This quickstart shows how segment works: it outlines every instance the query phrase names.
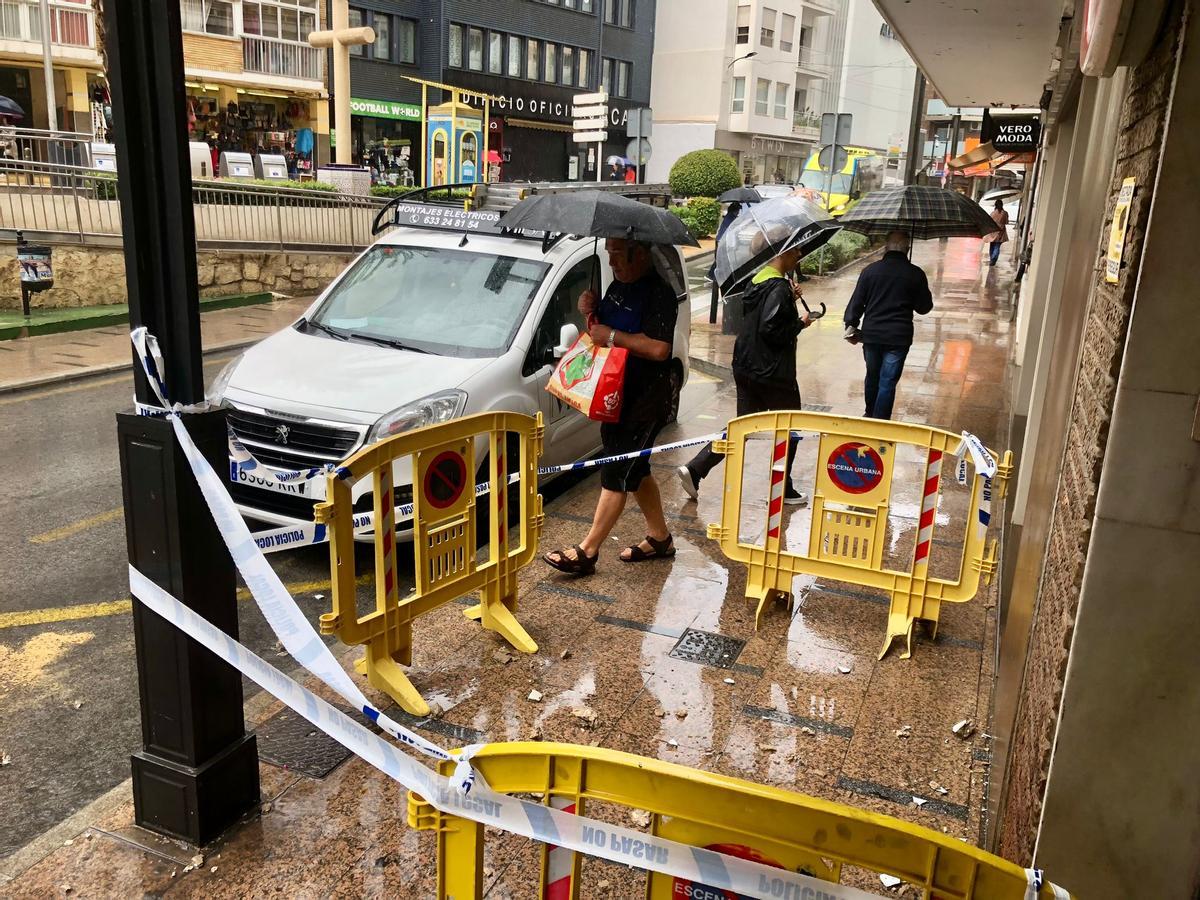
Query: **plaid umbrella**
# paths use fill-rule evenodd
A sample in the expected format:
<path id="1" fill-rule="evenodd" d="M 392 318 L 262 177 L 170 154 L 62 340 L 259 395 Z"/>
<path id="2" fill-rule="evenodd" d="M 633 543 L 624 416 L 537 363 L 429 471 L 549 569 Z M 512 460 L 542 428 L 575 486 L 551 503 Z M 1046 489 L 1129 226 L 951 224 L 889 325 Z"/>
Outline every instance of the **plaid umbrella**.
<path id="1" fill-rule="evenodd" d="M 838 220 L 845 229 L 872 237 L 883 237 L 894 231 L 903 231 L 916 240 L 946 237 L 985 237 L 998 231 L 996 224 L 980 206 L 956 191 L 929 186 L 907 185 L 876 190 L 865 196 Z"/>

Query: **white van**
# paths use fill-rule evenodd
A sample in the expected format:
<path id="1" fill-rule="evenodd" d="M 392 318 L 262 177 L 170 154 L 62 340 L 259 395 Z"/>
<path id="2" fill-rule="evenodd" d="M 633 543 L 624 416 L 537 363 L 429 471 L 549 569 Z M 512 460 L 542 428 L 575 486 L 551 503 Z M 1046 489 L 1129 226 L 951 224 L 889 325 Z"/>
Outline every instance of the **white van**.
<path id="1" fill-rule="evenodd" d="M 395 225 L 348 267 L 296 322 L 245 351 L 218 373 L 208 398 L 229 408 L 229 425 L 260 463 L 284 471 L 341 461 L 369 443 L 410 429 L 480 411 L 542 412 L 545 425 L 543 465 L 556 465 L 591 456 L 600 448 L 599 426 L 545 391 L 554 363 L 579 335 L 578 295 L 592 283 L 597 266 L 602 289 L 613 279 L 602 241 L 515 235 L 499 230 L 497 210 L 468 211 L 432 205 L 402 202 L 386 211 Z M 324 499 L 324 478 L 286 484 L 251 472 L 240 472 L 230 489 L 243 516 L 278 526 L 312 521 L 314 503 Z M 690 307 L 684 258 L 677 247 L 655 248 L 656 268 L 676 292 L 680 305 L 673 345 L 674 414 L 688 371 Z M 412 499 L 408 459 L 396 462 L 395 474 L 397 503 Z M 370 509 L 370 483 L 354 486 L 355 509 Z M 484 445 L 476 451 L 482 472 Z M 411 539 L 409 524 L 397 536 Z"/>

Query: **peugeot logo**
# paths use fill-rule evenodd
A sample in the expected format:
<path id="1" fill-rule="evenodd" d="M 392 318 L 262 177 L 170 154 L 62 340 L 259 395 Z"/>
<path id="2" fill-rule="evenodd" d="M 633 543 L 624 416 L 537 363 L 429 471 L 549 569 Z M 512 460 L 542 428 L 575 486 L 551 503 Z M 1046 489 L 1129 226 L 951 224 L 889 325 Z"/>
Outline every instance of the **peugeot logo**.
<path id="1" fill-rule="evenodd" d="M 288 443 L 288 439 L 290 432 L 290 428 L 284 424 L 278 424 L 275 428 L 276 434 L 280 444 L 286 445 Z"/>

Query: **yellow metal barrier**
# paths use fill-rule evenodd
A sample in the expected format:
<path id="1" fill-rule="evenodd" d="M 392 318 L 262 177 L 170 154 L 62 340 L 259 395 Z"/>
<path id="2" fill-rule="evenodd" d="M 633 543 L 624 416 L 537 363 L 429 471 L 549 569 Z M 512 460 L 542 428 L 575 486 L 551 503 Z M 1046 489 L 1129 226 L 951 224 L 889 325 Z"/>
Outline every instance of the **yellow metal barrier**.
<path id="1" fill-rule="evenodd" d="M 321 616 L 322 634 L 336 634 L 344 644 L 365 644 L 367 653 L 357 666 L 373 686 L 385 692 L 412 715 L 427 716 L 431 710 L 401 668 L 412 660 L 412 622 L 420 615 L 464 595 L 479 592 L 481 603 L 463 612 L 525 653 L 536 652 L 537 646 L 514 616 L 517 600 L 517 572 L 535 556 L 543 518 L 537 486 L 537 464 L 542 450 L 542 420 L 514 413 L 482 413 L 402 434 L 365 448 L 343 463 L 351 478 L 330 474 L 326 502 L 316 507 L 316 521 L 329 527 L 332 578 L 332 611 Z M 374 610 L 359 616 L 356 594 L 352 484 L 368 476 L 373 482 L 376 604 Z M 396 573 L 394 461 L 411 456 L 415 591 L 400 600 Z M 506 503 L 510 460 L 505 458 L 510 434 L 519 437 L 520 526 L 516 541 L 511 540 Z M 489 492 L 477 498 L 474 489 L 476 440 L 487 439 Z M 486 503 L 490 513 L 487 559 L 477 558 L 477 503 Z"/>
<path id="2" fill-rule="evenodd" d="M 611 804 L 649 813 L 648 829 L 652 835 L 712 849 L 841 884 L 846 866 L 890 875 L 924 890 L 923 896 L 943 900 L 1021 900 L 1027 897 L 1027 876 L 1021 867 L 943 834 L 889 817 L 775 788 L 603 748 L 547 743 L 487 744 L 471 761 L 488 784 L 498 792 L 540 794 L 544 805 L 587 816 L 591 804 Z M 484 884 L 484 825 L 439 811 L 410 791 L 408 819 L 412 828 L 437 832 L 438 900 L 481 898 Z M 569 850 L 542 844 L 539 895 L 544 900 L 577 900 L 581 889 L 581 858 Z M 723 891 L 652 872 L 643 895 L 650 900 L 728 896 Z M 1038 894 L 1039 900 L 1053 900 L 1055 890 L 1047 883 Z M 442 764 L 443 774 L 449 774 L 453 764 Z"/>
<path id="3" fill-rule="evenodd" d="M 792 582 L 795 575 L 805 574 L 886 591 L 892 599 L 880 659 L 886 654 L 894 638 L 905 637 L 904 659 L 910 656 L 913 623 L 917 618 L 931 622 L 935 636 L 942 602 L 965 602 L 976 596 L 981 576 L 989 580 L 996 566 L 996 543 L 986 544 L 991 499 L 1003 498 L 1012 466 L 1012 452 L 1005 453 L 993 480 L 976 473 L 971 487 L 969 513 L 957 578 L 953 581 L 930 577 L 929 565 L 943 459 L 959 450 L 962 437 L 934 427 L 795 411 L 760 413 L 730 420 L 725 441 L 714 442 L 714 451 L 726 454 L 721 523 L 708 525 L 708 536 L 718 542 L 727 558 L 748 564 L 746 596 L 757 601 L 756 626 L 769 599 L 783 599 L 792 609 Z M 914 445 L 926 458 L 917 540 L 908 572 L 882 568 L 896 448 L 898 444 Z M 788 434 L 793 431 L 820 433 L 808 555 L 787 552 L 783 547 L 782 513 Z M 772 436 L 773 446 L 767 526 L 763 545 L 753 545 L 739 541 L 746 440 L 764 432 Z"/>

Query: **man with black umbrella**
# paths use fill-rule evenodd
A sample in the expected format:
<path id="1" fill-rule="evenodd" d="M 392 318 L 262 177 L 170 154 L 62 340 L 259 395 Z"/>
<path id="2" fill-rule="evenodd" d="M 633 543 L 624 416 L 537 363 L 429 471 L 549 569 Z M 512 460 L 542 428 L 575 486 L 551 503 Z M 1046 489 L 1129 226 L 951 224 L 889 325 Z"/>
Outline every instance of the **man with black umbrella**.
<path id="1" fill-rule="evenodd" d="M 670 359 L 678 304 L 673 291 L 655 269 L 650 245 L 642 242 L 609 238 L 605 244 L 614 279 L 601 299 L 590 289 L 579 297 L 579 307 L 594 345 L 625 348 L 627 352 L 620 421 L 600 425 L 604 456 L 641 452 L 651 447 L 670 416 L 672 396 Z M 589 532 L 576 546 L 547 552 L 542 559 L 556 570 L 578 575 L 593 575 L 603 544 L 619 518 L 631 493 L 635 496 L 647 523 L 646 539 L 621 551 L 620 560 L 631 563 L 674 556 L 676 551 L 665 520 L 659 489 L 651 474 L 648 457 L 643 456 L 601 466 L 601 494 Z"/>
<path id="2" fill-rule="evenodd" d="M 736 409 L 738 416 L 773 410 L 800 410 L 801 404 L 796 368 L 796 343 L 799 333 L 810 324 L 810 313 L 799 314 L 796 303 L 798 290 L 786 276 L 795 270 L 807 250 L 800 243 L 774 256 L 755 276 L 743 296 L 743 323 L 734 347 L 732 365 L 737 392 Z M 699 482 L 725 458 L 714 452 L 710 442 L 688 463 L 677 470 L 684 490 L 693 499 L 698 499 Z M 786 504 L 800 504 L 806 498 L 793 487 L 790 473 L 797 443 L 795 436 L 789 438 L 784 498 Z M 782 245 L 789 235 L 785 232 L 773 242 L 770 235 L 760 235 L 760 244 Z"/>

